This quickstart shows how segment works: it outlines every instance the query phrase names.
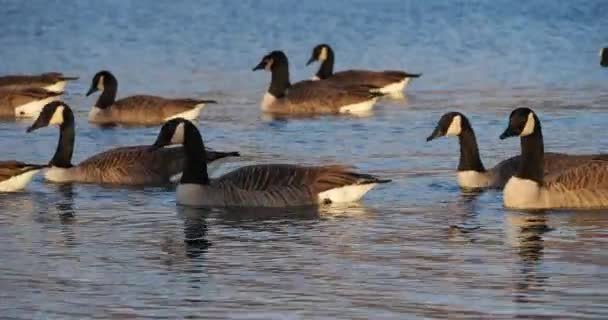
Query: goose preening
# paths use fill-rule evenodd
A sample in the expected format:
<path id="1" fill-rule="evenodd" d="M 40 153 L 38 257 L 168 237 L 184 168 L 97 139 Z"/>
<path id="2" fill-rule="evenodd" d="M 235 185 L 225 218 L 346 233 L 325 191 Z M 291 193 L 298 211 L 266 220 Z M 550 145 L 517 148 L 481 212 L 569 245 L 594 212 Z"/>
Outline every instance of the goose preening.
<path id="1" fill-rule="evenodd" d="M 608 67 L 608 48 L 603 48 L 599 50 L 600 64 L 603 67 Z"/>
<path id="2" fill-rule="evenodd" d="M 516 156 L 503 160 L 490 169 L 486 169 L 481 160 L 475 133 L 468 118 L 460 112 L 448 112 L 443 115 L 438 122 L 436 127 L 432 133 L 426 140 L 430 141 L 436 138 L 444 136 L 458 136 L 460 147 L 460 156 L 457 171 L 457 179 L 460 187 L 466 189 L 503 188 L 506 183 L 517 171 L 519 167 L 521 156 Z M 546 153 L 544 159 L 544 173 L 545 175 L 577 165 L 584 161 L 597 157 L 599 155 L 571 155 L 559 153 Z"/>
<path id="3" fill-rule="evenodd" d="M 53 92 L 38 88 L 14 89 L 10 89 L 0 88 L 0 117 L 15 117 L 19 118 L 24 117 L 36 117 L 45 105 L 60 98 L 63 92 Z"/>
<path id="4" fill-rule="evenodd" d="M 15 90 L 21 90 L 31 88 L 38 88 L 57 93 L 63 93 L 67 82 L 79 79 L 78 77 L 66 76 L 61 73 L 55 72 L 50 72 L 37 75 L 10 75 L 0 76 L 0 89 Z"/>
<path id="5" fill-rule="evenodd" d="M 306 65 L 308 65 L 316 61 L 320 62 L 320 67 L 313 79 L 316 80 L 329 80 L 341 85 L 364 84 L 377 87 L 379 91 L 386 94 L 397 95 L 402 94 L 405 88 L 411 79 L 420 77 L 422 74 L 416 74 L 395 70 L 374 71 L 366 70 L 348 70 L 337 72 L 333 71 L 335 58 L 333 49 L 328 44 L 319 44 L 313 50 L 311 56 Z"/>
<path id="6" fill-rule="evenodd" d="M 125 185 L 157 185 L 169 183 L 172 177 L 182 172 L 185 160 L 184 148 L 166 148 L 155 150 L 150 150 L 150 146 L 132 146 L 115 148 L 97 154 L 76 165 L 71 164 L 75 138 L 75 128 L 73 112 L 68 105 L 60 101 L 54 101 L 44 107 L 40 115 L 36 120 L 27 130 L 27 133 L 46 126 L 55 125 L 59 126 L 60 135 L 56 151 L 49 164 L 50 168 L 45 173 L 45 179 L 54 182 L 74 182 Z M 207 151 L 211 155 L 206 161 L 212 161 L 229 156 L 238 156 L 239 153 Z"/>
<path id="7" fill-rule="evenodd" d="M 0 161 L 0 192 L 12 192 L 20 190 L 26 187 L 26 186 L 32 179 L 34 175 L 47 166 L 43 165 L 30 164 L 12 160 L 8 161 Z"/>
<path id="8" fill-rule="evenodd" d="M 343 166 L 302 166 L 286 164 L 270 164 L 245 166 L 230 172 L 216 179 L 211 180 L 207 172 L 205 147 L 200 132 L 189 120 L 177 118 L 164 124 L 152 148 L 161 148 L 168 145 L 182 144 L 185 148 L 186 158 L 183 174 L 177 189 L 177 203 L 181 205 L 201 207 L 274 207 L 303 206 L 357 201 L 377 184 L 389 182 L 389 180 L 380 179 L 371 175 L 358 173 Z"/>
<path id="9" fill-rule="evenodd" d="M 518 168 L 514 176 L 510 178 L 504 188 L 503 199 L 505 207 L 521 209 L 578 208 L 608 208 L 608 157 L 600 155 L 594 158 L 582 161 L 578 165 L 553 172 L 546 176 L 544 174 L 544 146 L 540 120 L 530 108 L 518 108 L 511 113 L 506 130 L 501 134 L 500 139 L 517 136 L 521 137 L 521 160 Z"/>
<path id="10" fill-rule="evenodd" d="M 177 117 L 187 118 L 193 120 L 199 117 L 201 111 L 206 104 L 217 102 L 212 100 L 185 98 L 166 98 L 157 96 L 145 95 L 135 95 L 116 100 L 118 84 L 117 80 L 111 72 L 103 70 L 94 75 L 89 91 L 85 94 L 88 96 L 97 91 L 103 91 L 89 113 L 89 122 L 97 124 L 152 125 L 160 124 Z"/>
<path id="11" fill-rule="evenodd" d="M 294 84 L 290 83 L 288 59 L 282 51 L 273 51 L 264 57 L 262 61 L 252 70 L 266 70 L 271 72 L 271 82 L 267 92 L 264 96 L 261 105 L 263 111 L 278 114 L 319 114 L 360 113 L 370 112 L 381 93 L 369 91 L 375 87 L 364 85 L 339 86 L 328 82 L 304 80 Z"/>

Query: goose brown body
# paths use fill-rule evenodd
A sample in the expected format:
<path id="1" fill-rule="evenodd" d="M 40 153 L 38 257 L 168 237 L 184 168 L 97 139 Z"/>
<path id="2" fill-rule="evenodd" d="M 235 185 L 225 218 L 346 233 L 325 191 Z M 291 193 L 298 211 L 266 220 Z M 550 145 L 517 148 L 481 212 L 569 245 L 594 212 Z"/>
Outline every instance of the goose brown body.
<path id="1" fill-rule="evenodd" d="M 37 75 L 10 75 L 0 76 L 0 89 L 13 90 L 20 90 L 32 88 L 37 88 L 55 92 L 62 92 L 66 82 L 79 79 L 76 77 L 66 76 L 58 72 L 50 72 Z M 52 88 L 58 84 L 63 84 L 57 86 L 56 91 Z"/>
<path id="2" fill-rule="evenodd" d="M 62 93 L 57 93 L 37 88 L 28 88 L 21 90 L 17 90 L 0 88 L 0 117 L 29 117 L 36 116 L 46 103 L 58 99 Z M 34 105 L 38 102 L 40 102 L 39 106 Z M 31 104 L 31 108 L 25 107 Z"/>

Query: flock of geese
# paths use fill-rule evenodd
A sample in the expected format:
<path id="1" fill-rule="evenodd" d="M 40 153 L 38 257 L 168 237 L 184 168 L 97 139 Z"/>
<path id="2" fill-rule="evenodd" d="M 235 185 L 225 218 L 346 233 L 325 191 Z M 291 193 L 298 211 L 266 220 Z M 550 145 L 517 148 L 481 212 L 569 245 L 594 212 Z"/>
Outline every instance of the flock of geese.
<path id="1" fill-rule="evenodd" d="M 55 153 L 48 164 L 42 165 L 11 161 L 0 161 L 0 192 L 23 190 L 37 172 L 44 170 L 44 180 L 59 183 L 85 183 L 123 185 L 163 185 L 179 180 L 176 192 L 176 203 L 187 206 L 238 207 L 279 207 L 321 205 L 357 201 L 378 184 L 387 183 L 391 180 L 363 173 L 343 165 L 305 166 L 286 164 L 268 164 L 244 166 L 213 179 L 209 177 L 207 165 L 219 159 L 240 155 L 236 152 L 214 151 L 205 147 L 201 133 L 191 121 L 197 119 L 205 105 L 216 101 L 190 98 L 171 99 L 149 95 L 137 95 L 117 99 L 118 81 L 110 71 L 101 71 L 94 75 L 87 96 L 100 91 L 97 101 L 89 114 L 89 122 L 98 125 L 163 125 L 154 144 L 114 148 L 94 155 L 78 164 L 71 164 L 76 134 L 73 109 L 60 99 L 68 82 L 79 78 L 56 73 L 36 75 L 9 75 L 0 77 L 0 116 L 35 119 L 27 133 L 49 126 L 59 126 L 59 138 Z M 510 115 L 507 127 L 499 139 L 519 136 L 521 140 L 521 154 L 507 159 L 488 170 L 482 163 L 474 131 L 468 118 L 460 112 L 450 112 L 443 115 L 427 141 L 444 136 L 458 136 L 460 145 L 460 158 L 457 170 L 458 185 L 465 189 L 503 189 L 504 207 L 524 209 L 575 208 L 608 208 L 608 154 L 575 155 L 560 153 L 545 153 L 540 119 L 530 108 L 517 108 Z M 265 70 L 271 73 L 270 85 L 261 102 L 261 111 L 282 115 L 359 113 L 369 111 L 381 97 L 402 94 L 410 80 L 421 75 L 397 70 L 374 71 L 364 70 L 349 70 L 334 72 L 335 53 L 328 44 L 320 44 L 314 48 L 307 65 L 318 61 L 320 66 L 313 79 L 290 83 L 288 57 L 281 51 L 271 51 L 252 70 Z M 608 68 L 608 48 L 600 50 L 600 64 Z"/>

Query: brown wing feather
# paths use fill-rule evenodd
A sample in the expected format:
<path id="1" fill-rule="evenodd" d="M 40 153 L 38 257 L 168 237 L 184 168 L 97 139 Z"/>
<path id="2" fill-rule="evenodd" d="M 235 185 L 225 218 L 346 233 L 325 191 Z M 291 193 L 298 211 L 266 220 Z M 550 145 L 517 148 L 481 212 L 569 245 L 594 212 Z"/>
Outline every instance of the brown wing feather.
<path id="1" fill-rule="evenodd" d="M 348 86 L 341 86 L 323 81 L 302 81 L 293 85 L 288 89 L 285 97 L 281 99 L 277 100 L 276 112 L 303 113 L 338 113 L 340 108 L 344 106 L 364 102 L 375 97 L 370 92 L 371 87 L 358 85 Z"/>
<path id="2" fill-rule="evenodd" d="M 228 182 L 233 185 L 243 190 L 254 191 L 262 191 L 277 187 L 300 186 L 309 188 L 315 194 L 331 189 L 361 183 L 376 181 L 374 177 L 353 172 L 348 167 L 336 165 L 331 166 L 309 167 L 285 164 L 269 164 L 265 165 L 255 165 L 243 167 L 226 174 L 217 179 L 218 182 L 224 183 Z"/>
<path id="3" fill-rule="evenodd" d="M 400 71 L 384 71 L 350 70 L 335 73 L 327 79 L 342 84 L 367 84 L 379 87 L 383 87 L 404 80 L 408 74 Z"/>
<path id="4" fill-rule="evenodd" d="M 32 164 L 11 160 L 8 161 L 0 161 L 0 181 L 8 180 L 10 178 L 32 170 L 40 169 L 46 167 L 45 165 L 40 165 Z"/>
<path id="5" fill-rule="evenodd" d="M 55 93 L 47 91 L 43 89 L 37 88 L 29 88 L 22 90 L 14 90 L 0 89 L 0 115 L 5 116 L 10 116 L 14 115 L 15 108 L 20 106 L 31 102 L 61 95 L 63 93 Z"/>
<path id="6" fill-rule="evenodd" d="M 78 77 L 67 77 L 62 74 L 63 73 L 53 72 L 46 73 L 37 75 L 12 75 L 0 76 L 0 88 L 4 89 L 15 90 L 20 90 L 28 88 L 40 88 L 48 86 L 56 83 L 61 81 L 70 80 L 74 80 Z"/>
<path id="7" fill-rule="evenodd" d="M 553 174 L 545 178 L 545 183 L 548 188 L 562 188 L 566 190 L 597 189 L 608 189 L 608 159 L 601 157 L 598 159 L 590 160 L 576 166 L 570 167 L 564 170 L 560 173 Z"/>
<path id="8" fill-rule="evenodd" d="M 133 123 L 142 123 L 142 121 L 148 123 L 161 123 L 165 119 L 175 115 L 181 113 L 191 110 L 198 104 L 203 102 L 203 100 L 189 99 L 169 99 L 157 96 L 141 95 L 136 95 L 117 100 L 111 107 L 111 118 L 120 122 Z"/>

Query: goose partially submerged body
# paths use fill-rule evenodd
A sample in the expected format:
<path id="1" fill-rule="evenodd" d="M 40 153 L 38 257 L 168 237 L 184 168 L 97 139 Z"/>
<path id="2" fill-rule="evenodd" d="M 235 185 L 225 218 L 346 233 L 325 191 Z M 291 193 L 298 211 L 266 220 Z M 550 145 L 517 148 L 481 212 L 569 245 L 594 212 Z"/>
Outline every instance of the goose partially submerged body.
<path id="1" fill-rule="evenodd" d="M 55 72 L 50 72 L 37 75 L 10 75 L 0 76 L 0 90 L 20 90 L 33 88 L 42 89 L 56 93 L 63 93 L 66 85 L 68 81 L 78 80 L 78 77 L 66 76 L 61 73 Z"/>
<path id="2" fill-rule="evenodd" d="M 340 85 L 349 85 L 362 84 L 377 87 L 379 92 L 392 95 L 401 95 L 411 79 L 420 77 L 422 74 L 415 74 L 397 70 L 372 71 L 370 70 L 346 70 L 338 72 L 333 71 L 335 58 L 333 49 L 328 44 L 320 44 L 313 49 L 312 54 L 306 65 L 308 65 L 316 61 L 321 63 L 319 70 L 315 75 L 314 80 L 328 80 Z"/>
<path id="3" fill-rule="evenodd" d="M 16 161 L 0 161 L 0 192 L 12 192 L 21 190 L 25 188 L 27 184 L 31 181 L 35 174 L 45 167 L 47 165 L 40 165 L 32 164 Z"/>
<path id="4" fill-rule="evenodd" d="M 274 51 L 263 57 L 262 61 L 252 70 L 260 70 L 264 69 L 271 72 L 272 76 L 270 86 L 261 103 L 263 111 L 275 114 L 316 114 L 363 113 L 369 112 L 382 94 L 378 92 L 372 92 L 376 87 L 365 85 L 359 85 L 339 86 L 333 83 L 305 80 L 294 84 L 290 84 L 288 59 L 282 51 Z"/>
<path id="5" fill-rule="evenodd" d="M 4 117 L 29 118 L 37 116 L 45 105 L 60 98 L 62 92 L 57 93 L 37 88 L 28 88 L 19 90 L 15 89 L 8 89 L 0 88 L 0 117 Z"/>
<path id="6" fill-rule="evenodd" d="M 459 138 L 460 150 L 460 157 L 457 172 L 458 183 L 461 188 L 468 189 L 503 188 L 506 183 L 517 171 L 520 165 L 521 156 L 516 156 L 503 160 L 490 169 L 486 169 L 481 160 L 475 134 L 468 118 L 460 112 L 448 112 L 441 117 L 432 133 L 426 140 L 429 141 L 442 136 L 456 136 Z M 598 156 L 599 155 L 572 155 L 560 153 L 546 153 L 544 159 L 544 174 L 547 175 L 574 166 Z"/>
<path id="7" fill-rule="evenodd" d="M 89 90 L 86 95 L 88 96 L 97 91 L 102 91 L 95 105 L 91 110 L 89 114 L 89 121 L 96 124 L 105 125 L 121 124 L 122 125 L 157 125 L 177 117 L 185 118 L 193 120 L 199 117 L 200 113 L 207 103 L 217 103 L 213 100 L 185 98 L 166 98 L 157 96 L 145 95 L 135 95 L 116 100 L 118 83 L 113 74 L 108 71 L 100 71 L 94 77 Z"/>
<path id="8" fill-rule="evenodd" d="M 166 148 L 155 150 L 150 150 L 149 146 L 134 146 L 114 148 L 95 155 L 76 165 L 71 163 L 74 145 L 75 135 L 74 117 L 71 108 L 66 104 L 60 101 L 56 101 L 46 105 L 38 118 L 27 131 L 30 132 L 40 128 L 52 125 L 58 125 L 60 129 L 60 135 L 58 145 L 55 154 L 49 164 L 50 168 L 45 173 L 45 179 L 54 182 L 73 182 L 124 185 L 157 185 L 169 183 L 172 177 L 182 172 L 185 160 L 185 154 L 183 148 Z M 229 152 L 229 153 L 210 151 L 211 156 L 207 159 L 211 161 L 230 156 L 238 156 L 238 153 Z"/>
<path id="9" fill-rule="evenodd" d="M 280 164 L 253 165 L 240 168 L 211 181 L 207 172 L 205 148 L 200 133 L 192 123 L 184 119 L 173 119 L 163 126 L 153 148 L 160 148 L 168 145 L 183 144 L 186 154 L 186 161 L 183 174 L 177 189 L 177 204 L 200 207 L 275 207 L 306 206 L 333 203 L 340 203 L 357 201 L 377 184 L 390 182 L 370 175 L 358 173 L 343 166 L 322 166 L 314 167 Z"/>
<path id="10" fill-rule="evenodd" d="M 544 175 L 544 146 L 540 120 L 530 108 L 518 108 L 511 113 L 508 126 L 501 135 L 501 139 L 517 136 L 521 137 L 521 160 L 515 175 L 508 180 L 503 192 L 504 207 L 522 209 L 577 208 L 608 208 L 608 156 L 602 155 L 580 162 L 575 166 L 553 172 L 548 175 Z"/>

